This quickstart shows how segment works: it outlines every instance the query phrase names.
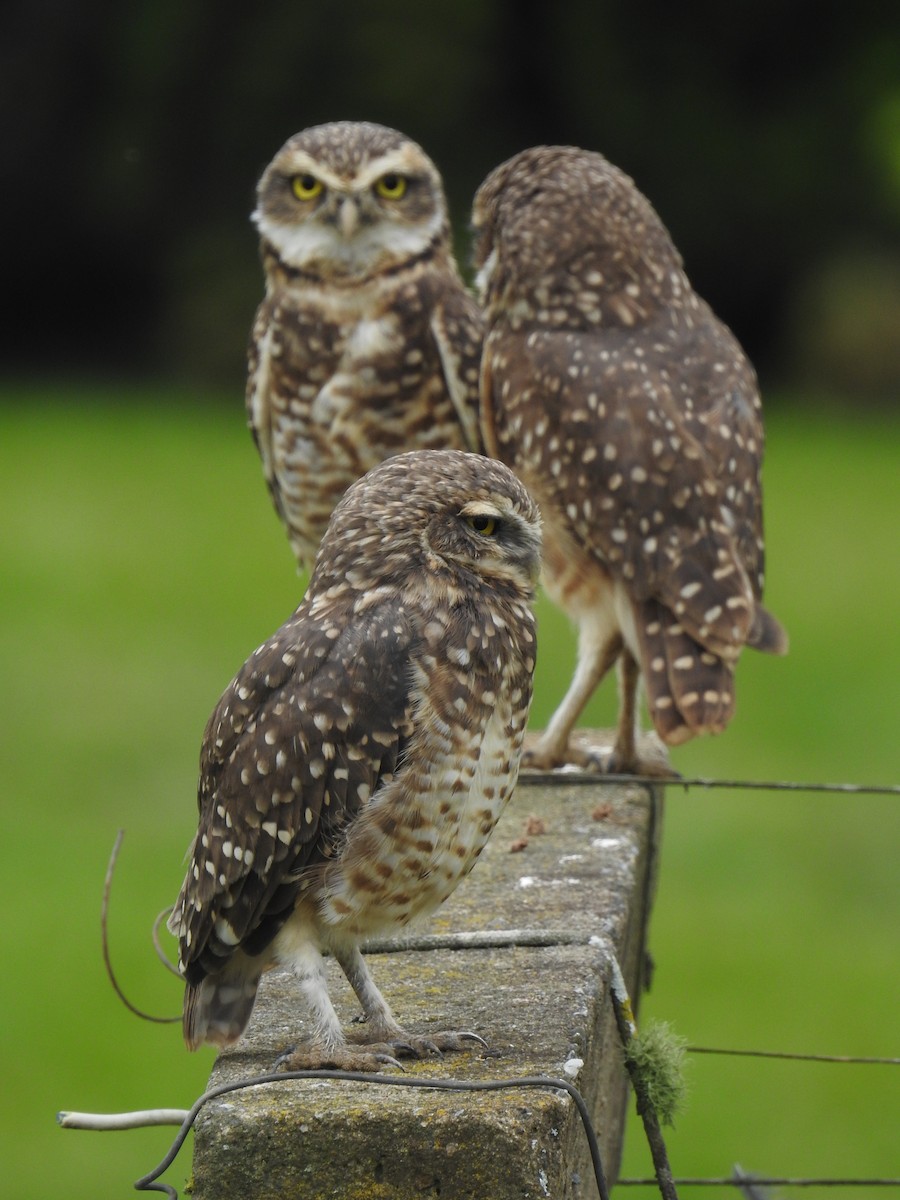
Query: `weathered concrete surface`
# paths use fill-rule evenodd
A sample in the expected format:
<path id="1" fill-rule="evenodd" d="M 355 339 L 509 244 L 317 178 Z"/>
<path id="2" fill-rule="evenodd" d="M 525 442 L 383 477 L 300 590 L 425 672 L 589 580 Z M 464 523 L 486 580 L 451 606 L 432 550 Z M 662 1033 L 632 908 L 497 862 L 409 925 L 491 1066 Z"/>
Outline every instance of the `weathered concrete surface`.
<path id="1" fill-rule="evenodd" d="M 585 1061 L 574 1082 L 587 1099 L 600 1140 L 606 1174 L 612 1182 L 618 1169 L 626 1102 L 626 1080 L 607 986 L 609 949 L 617 955 L 633 997 L 638 997 L 659 820 L 659 793 L 640 786 L 558 781 L 533 786 L 525 775 L 475 870 L 431 922 L 410 932 L 400 949 L 371 953 L 372 972 L 401 1023 L 413 1033 L 472 1028 L 489 1042 L 490 1056 L 479 1050 L 405 1064 L 407 1078 L 481 1080 L 539 1075 L 567 1078 L 563 1065 L 579 1057 Z M 229 1094 L 205 1107 L 197 1123 L 194 1157 L 194 1200 L 317 1200 L 328 1196 L 351 1200 L 437 1196 L 446 1198 L 584 1200 L 597 1194 L 583 1129 L 571 1097 L 557 1089 L 473 1093 L 436 1091 L 327 1080 L 303 1080 L 272 1084 Z M 246 1039 L 217 1059 L 210 1086 L 269 1072 L 279 1051 L 303 1037 L 303 1007 L 287 973 L 274 972 L 265 978 Z M 355 999 L 336 964 L 329 963 L 332 995 L 346 1024 L 359 1012 Z M 453 949 L 461 933 L 485 944 Z M 547 832 L 534 833 L 537 816 Z M 505 940 L 544 944 L 490 944 Z"/>

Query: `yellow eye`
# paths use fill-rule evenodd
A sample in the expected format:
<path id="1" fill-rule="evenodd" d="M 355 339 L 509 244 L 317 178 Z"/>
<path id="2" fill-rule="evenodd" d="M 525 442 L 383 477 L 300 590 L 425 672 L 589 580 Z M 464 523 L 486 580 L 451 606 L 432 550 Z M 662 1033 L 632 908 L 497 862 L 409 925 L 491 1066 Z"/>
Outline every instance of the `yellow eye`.
<path id="1" fill-rule="evenodd" d="M 408 185 L 408 181 L 404 176 L 394 173 L 388 173 L 379 179 L 375 185 L 376 194 L 384 199 L 399 200 L 405 195 Z"/>
<path id="2" fill-rule="evenodd" d="M 497 522 L 495 518 L 484 515 L 474 515 L 466 518 L 468 525 L 477 533 L 485 537 L 489 537 L 493 535 L 497 527 Z"/>
<path id="3" fill-rule="evenodd" d="M 309 201 L 318 197 L 324 190 L 323 183 L 310 173 L 305 173 L 292 177 L 291 182 L 292 192 L 297 199 L 303 201 Z"/>

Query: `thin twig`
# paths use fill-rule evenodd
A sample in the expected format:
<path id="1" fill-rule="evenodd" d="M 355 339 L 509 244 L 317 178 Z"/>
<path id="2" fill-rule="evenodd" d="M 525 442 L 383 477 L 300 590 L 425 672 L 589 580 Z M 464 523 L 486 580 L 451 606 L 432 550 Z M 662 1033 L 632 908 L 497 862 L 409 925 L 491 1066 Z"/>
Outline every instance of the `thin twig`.
<path id="1" fill-rule="evenodd" d="M 163 950 L 159 940 L 159 928 L 163 920 L 167 918 L 173 910 L 174 905 L 165 907 L 157 916 L 152 927 L 152 938 L 155 950 L 159 959 L 169 972 L 173 974 L 181 981 L 183 978 L 177 967 L 170 960 Z"/>
<path id="2" fill-rule="evenodd" d="M 553 947 L 565 945 L 591 945 L 592 935 L 583 931 L 557 928 L 521 928 L 517 929 L 481 930 L 461 930 L 437 933 L 420 932 L 404 935 L 366 938 L 363 943 L 363 949 L 366 954 L 375 954 L 418 951 L 488 949 L 511 947 Z"/>
<path id="3" fill-rule="evenodd" d="M 161 1017 L 146 1013 L 131 1002 L 125 995 L 114 973 L 109 950 L 108 931 L 108 913 L 112 881 L 120 848 L 124 837 L 124 830 L 119 829 L 106 871 L 101 911 L 102 951 L 107 974 L 113 988 L 120 1000 L 130 1012 L 142 1019 L 155 1023 L 167 1024 L 179 1021 L 181 1017 Z"/>
<path id="4" fill-rule="evenodd" d="M 611 973 L 610 993 L 618 1029 L 625 1053 L 625 1063 L 634 1089 L 638 1113 L 642 1120 L 656 1174 L 656 1178 L 663 1200 L 677 1200 L 677 1192 L 657 1114 L 649 1095 L 645 1081 L 630 1051 L 630 1045 L 637 1033 L 630 997 L 616 956 L 610 952 L 609 958 Z"/>

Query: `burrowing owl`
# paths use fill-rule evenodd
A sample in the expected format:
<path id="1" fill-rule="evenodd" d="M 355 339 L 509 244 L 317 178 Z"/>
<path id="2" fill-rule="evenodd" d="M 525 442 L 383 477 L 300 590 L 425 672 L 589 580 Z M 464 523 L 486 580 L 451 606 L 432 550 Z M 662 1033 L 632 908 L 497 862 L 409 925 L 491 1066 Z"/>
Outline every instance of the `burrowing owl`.
<path id="1" fill-rule="evenodd" d="M 463 285 L 452 254 L 447 211 L 440 174 L 422 149 L 402 134 L 375 124 L 342 122 L 309 128 L 288 140 L 260 178 L 254 219 L 259 231 L 267 291 L 252 328 L 246 401 L 249 419 L 273 499 L 300 565 L 310 566 L 332 510 L 348 486 L 378 462 L 406 450 L 432 448 L 481 449 L 478 421 L 478 377 L 483 327 L 478 307 Z"/>
<path id="2" fill-rule="evenodd" d="M 671 239 L 652 207 L 627 176 L 598 154 L 570 147 L 535 147 L 514 157 L 491 173 L 476 195 L 473 215 L 487 328 L 482 375 L 483 430 L 488 451 L 513 467 L 539 503 L 544 523 L 545 584 L 550 595 L 578 623 L 578 661 L 571 687 L 527 761 L 538 767 L 586 759 L 568 746 L 569 735 L 588 698 L 613 663 L 620 662 L 620 718 L 610 770 L 651 769 L 636 753 L 636 703 L 641 673 L 655 730 L 669 744 L 724 729 L 734 710 L 734 666 L 744 645 L 780 654 L 787 649 L 786 634 L 762 605 L 763 551 L 760 469 L 764 447 L 761 408 L 755 373 L 732 334 L 692 289 Z"/>
<path id="3" fill-rule="evenodd" d="M 184 1031 L 188 1046 L 236 1041 L 249 1019 L 261 973 L 276 962 L 294 967 L 313 1020 L 313 1043 L 289 1060 L 290 1066 L 376 1067 L 379 1054 L 457 1048 L 460 1035 L 448 1031 L 417 1039 L 402 1031 L 367 970 L 358 945 L 365 936 L 394 929 L 437 908 L 472 868 L 515 784 L 530 700 L 535 641 L 531 602 L 540 565 L 539 512 L 518 479 L 501 463 L 460 451 L 423 451 L 393 457 L 351 487 L 337 507 L 317 556 L 306 596 L 292 617 L 252 655 L 225 692 L 206 727 L 200 762 L 199 824 L 185 881 L 169 924 L 180 940 L 180 967 L 186 980 Z M 365 1047 L 349 1047 L 328 994 L 321 951 L 329 950 L 345 972 L 363 1007 Z"/>

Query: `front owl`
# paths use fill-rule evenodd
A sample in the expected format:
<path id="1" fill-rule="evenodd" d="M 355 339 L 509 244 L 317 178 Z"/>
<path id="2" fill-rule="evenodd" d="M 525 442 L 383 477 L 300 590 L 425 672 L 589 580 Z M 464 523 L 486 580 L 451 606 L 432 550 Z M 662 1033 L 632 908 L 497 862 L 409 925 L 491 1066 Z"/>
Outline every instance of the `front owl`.
<path id="1" fill-rule="evenodd" d="M 445 198 L 439 171 L 418 144 L 396 131 L 370 123 L 340 122 L 310 128 L 291 138 L 278 152 L 260 179 L 254 216 L 267 288 L 251 333 L 246 399 L 248 416 L 270 490 L 299 563 L 309 568 L 334 507 L 349 485 L 382 460 L 407 450 L 432 448 L 481 449 L 477 410 L 482 323 L 477 305 L 465 289 L 453 257 Z"/>
<path id="2" fill-rule="evenodd" d="M 419 1038 L 401 1029 L 372 979 L 359 948 L 361 938 L 399 928 L 439 907 L 475 863 L 515 785 L 531 694 L 536 642 L 531 606 L 540 557 L 540 519 L 531 498 L 505 465 L 458 451 L 425 451 L 393 457 L 351 487 L 335 512 L 316 559 L 308 591 L 294 615 L 252 655 L 224 694 L 206 727 L 200 763 L 199 825 L 186 878 L 168 926 L 180 938 L 180 968 L 185 978 L 184 1033 L 188 1045 L 233 1043 L 247 1025 L 262 972 L 280 962 L 297 974 L 312 1020 L 312 1039 L 287 1061 L 291 1067 L 331 1066 L 369 1070 L 393 1055 L 459 1048 L 465 1036 L 451 1030 Z M 358 1045 L 349 1045 L 328 994 L 322 951 L 335 956 L 361 1002 L 365 1019 Z"/>

